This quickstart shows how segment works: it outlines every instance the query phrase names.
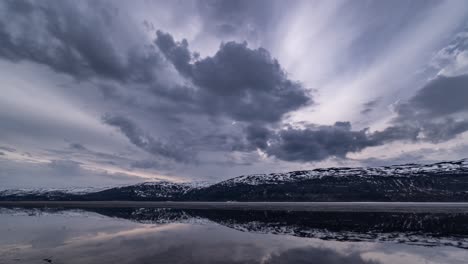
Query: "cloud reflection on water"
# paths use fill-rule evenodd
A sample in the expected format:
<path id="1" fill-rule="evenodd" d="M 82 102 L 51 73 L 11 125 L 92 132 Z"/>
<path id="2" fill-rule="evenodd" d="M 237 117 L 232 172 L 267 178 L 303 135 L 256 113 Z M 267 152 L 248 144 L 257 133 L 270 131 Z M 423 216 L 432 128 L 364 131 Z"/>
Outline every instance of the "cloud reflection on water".
<path id="1" fill-rule="evenodd" d="M 436 252 L 433 248 L 391 243 L 325 241 L 311 238 L 301 238 L 292 236 L 243 232 L 209 221 L 198 221 L 182 223 L 140 223 L 117 218 L 112 218 L 89 212 L 75 212 L 69 216 L 69 211 L 39 214 L 15 214 L 5 211 L 0 214 L 0 263 L 36 263 L 48 257 L 54 263 L 206 263 L 263 263 L 267 264 L 284 263 L 349 263 L 354 264 L 401 263 L 462 263 L 468 256 L 465 250 L 447 247 L 438 247 Z"/>

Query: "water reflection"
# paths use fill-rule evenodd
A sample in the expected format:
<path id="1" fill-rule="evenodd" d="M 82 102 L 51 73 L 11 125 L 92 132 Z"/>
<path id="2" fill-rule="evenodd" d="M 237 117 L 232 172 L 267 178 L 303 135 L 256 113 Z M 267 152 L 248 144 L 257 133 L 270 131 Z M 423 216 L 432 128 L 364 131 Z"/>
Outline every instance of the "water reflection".
<path id="1" fill-rule="evenodd" d="M 148 208 L 95 208 L 88 209 L 103 215 L 121 218 L 144 223 L 157 223 L 190 222 L 208 220 L 237 230 L 261 233 L 284 234 L 302 237 L 312 237 L 326 240 L 349 241 L 392 241 L 400 243 L 416 244 L 430 246 L 446 245 L 464 248 L 468 248 L 468 214 L 442 213 L 396 213 L 374 212 L 298 212 L 276 211 L 247 211 L 225 210 L 191 210 Z"/>
<path id="2" fill-rule="evenodd" d="M 152 208 L 130 209 L 95 208 L 91 210 L 29 209 L 0 209 L 0 263 L 55 263 L 338 263 L 463 263 L 468 257 L 468 251 L 460 248 L 467 244 L 467 216 L 463 214 L 433 214 L 325 213 L 226 211 L 157 209 Z"/>

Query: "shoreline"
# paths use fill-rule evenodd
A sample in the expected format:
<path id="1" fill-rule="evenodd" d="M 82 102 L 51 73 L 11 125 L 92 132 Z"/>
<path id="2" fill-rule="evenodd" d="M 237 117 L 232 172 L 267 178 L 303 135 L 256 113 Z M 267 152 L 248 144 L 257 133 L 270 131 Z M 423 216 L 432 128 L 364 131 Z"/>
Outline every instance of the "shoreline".
<path id="1" fill-rule="evenodd" d="M 214 210 L 242 210 L 247 211 L 251 210 L 272 211 L 290 211 L 321 212 L 387 212 L 442 213 L 468 213 L 468 202 L 207 202 L 179 201 L 175 202 L 167 201 L 0 201 L 0 207 L 27 207 L 38 208 L 42 207 L 59 208 L 158 208 L 181 209 Z"/>

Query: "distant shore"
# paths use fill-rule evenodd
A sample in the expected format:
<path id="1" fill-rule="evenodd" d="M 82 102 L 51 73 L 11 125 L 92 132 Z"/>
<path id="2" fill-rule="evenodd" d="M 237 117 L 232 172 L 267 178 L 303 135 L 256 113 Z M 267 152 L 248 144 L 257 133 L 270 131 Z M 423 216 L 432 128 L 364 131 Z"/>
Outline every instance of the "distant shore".
<path id="1" fill-rule="evenodd" d="M 427 213 L 468 213 L 468 203 L 461 203 L 407 202 L 189 202 L 175 202 L 165 201 L 161 202 L 143 201 L 0 201 L 0 207 L 32 207 L 71 208 L 161 208 L 184 209 L 217 210 L 252 210 L 275 211 L 299 211 L 358 212 L 404 212 Z"/>

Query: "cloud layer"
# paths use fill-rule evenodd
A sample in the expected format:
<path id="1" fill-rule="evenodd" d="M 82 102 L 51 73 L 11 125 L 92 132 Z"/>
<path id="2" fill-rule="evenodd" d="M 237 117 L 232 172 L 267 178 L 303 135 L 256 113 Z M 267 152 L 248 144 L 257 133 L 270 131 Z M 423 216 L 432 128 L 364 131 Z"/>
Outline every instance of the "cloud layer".
<path id="1" fill-rule="evenodd" d="M 112 175 L 117 172 L 148 177 L 172 177 L 176 179 L 210 179 L 231 177 L 239 174 L 303 168 L 349 161 L 350 155 L 357 155 L 364 162 L 370 158 L 365 153 L 370 149 L 403 143 L 409 148 L 463 141 L 468 129 L 468 80 L 463 53 L 467 47 L 463 24 L 468 16 L 468 8 L 455 2 L 431 2 L 399 3 L 390 9 L 386 3 L 374 3 L 365 6 L 345 1 L 334 4 L 325 1 L 313 3 L 294 1 L 289 4 L 279 1 L 196 1 L 188 3 L 148 2 L 122 3 L 103 1 L 62 1 L 58 3 L 8 0 L 0 3 L 0 70 L 3 82 L 0 103 L 0 132 L 6 140 L 0 158 L 12 172 L 32 160 L 48 170 L 95 168 L 104 175 Z"/>

